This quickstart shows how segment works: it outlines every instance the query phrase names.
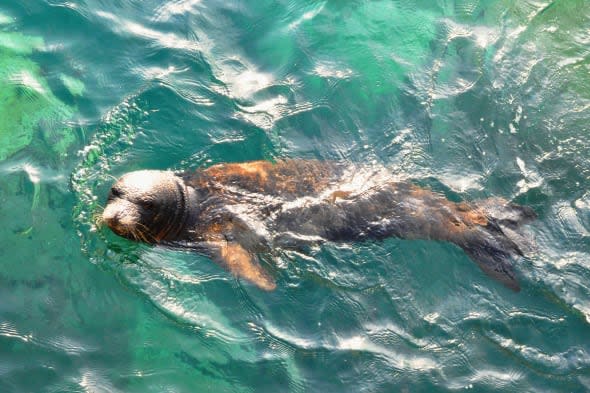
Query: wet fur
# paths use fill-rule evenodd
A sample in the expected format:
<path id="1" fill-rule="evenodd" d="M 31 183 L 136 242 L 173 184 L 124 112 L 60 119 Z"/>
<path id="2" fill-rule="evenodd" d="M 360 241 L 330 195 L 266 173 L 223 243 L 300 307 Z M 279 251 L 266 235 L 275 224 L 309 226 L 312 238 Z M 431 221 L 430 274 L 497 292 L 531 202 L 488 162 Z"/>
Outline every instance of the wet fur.
<path id="1" fill-rule="evenodd" d="M 113 185 L 102 219 L 116 234 L 138 241 L 193 248 L 208 255 L 231 272 L 267 290 L 275 289 L 274 279 L 259 265 L 256 254 L 270 251 L 276 247 L 299 249 L 309 243 L 356 241 L 394 237 L 409 239 L 427 239 L 453 242 L 463 249 L 485 272 L 513 290 L 520 289 L 511 265 L 512 257 L 524 255 L 520 247 L 506 234 L 515 233 L 519 226 L 535 218 L 535 214 L 530 208 L 509 203 L 500 199 L 490 199 L 476 203 L 450 201 L 442 195 L 406 182 L 375 176 L 372 182 L 357 175 L 361 181 L 351 181 L 358 169 L 341 163 L 310 160 L 289 160 L 276 163 L 261 161 L 233 164 L 222 164 L 182 175 L 159 171 L 138 171 L 125 175 Z"/>

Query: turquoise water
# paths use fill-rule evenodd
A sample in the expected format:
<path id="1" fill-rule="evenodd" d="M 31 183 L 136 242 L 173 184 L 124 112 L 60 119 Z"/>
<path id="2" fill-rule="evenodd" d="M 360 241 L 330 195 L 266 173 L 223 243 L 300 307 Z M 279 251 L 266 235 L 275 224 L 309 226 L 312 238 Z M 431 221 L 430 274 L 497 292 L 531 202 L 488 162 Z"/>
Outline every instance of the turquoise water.
<path id="1" fill-rule="evenodd" d="M 341 1 L 79 0 L 5 0 L 0 3 L 0 357 L 0 392 L 365 392 L 506 391 L 582 392 L 590 390 L 590 125 L 590 3 L 586 0 Z M 536 247 L 516 266 L 523 290 L 516 294 L 486 276 L 456 247 L 443 243 L 401 240 L 324 246 L 306 255 L 284 251 L 276 261 L 277 291 L 267 294 L 236 280 L 202 256 L 130 243 L 94 225 L 114 177 L 139 168 L 187 170 L 220 162 L 288 157 L 336 159 L 386 166 L 459 200 L 499 196 L 533 207 L 540 217 L 527 230 Z"/>

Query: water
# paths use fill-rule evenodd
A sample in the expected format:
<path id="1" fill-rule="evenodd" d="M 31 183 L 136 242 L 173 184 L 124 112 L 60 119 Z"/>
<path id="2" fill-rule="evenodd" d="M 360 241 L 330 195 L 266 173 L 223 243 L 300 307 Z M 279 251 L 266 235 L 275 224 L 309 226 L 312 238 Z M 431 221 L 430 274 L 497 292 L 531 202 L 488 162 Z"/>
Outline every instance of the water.
<path id="1" fill-rule="evenodd" d="M 0 4 L 0 334 L 0 392 L 278 392 L 548 391 L 590 391 L 590 145 L 588 141 L 590 105 L 590 4 L 585 0 L 353 1 L 296 1 L 6 0 Z M 326 245 L 307 254 L 283 252 L 274 269 L 279 289 L 269 294 L 235 280 L 203 256 L 133 244 L 94 225 L 113 177 L 141 168 L 188 170 L 218 162 L 288 157 L 336 159 L 386 166 L 459 200 L 499 196 L 534 207 L 540 218 L 527 229 L 537 245 L 530 258 L 519 261 L 517 268 L 523 290 L 515 294 L 486 276 L 456 246 L 434 242 L 391 240 L 360 244 Z"/>

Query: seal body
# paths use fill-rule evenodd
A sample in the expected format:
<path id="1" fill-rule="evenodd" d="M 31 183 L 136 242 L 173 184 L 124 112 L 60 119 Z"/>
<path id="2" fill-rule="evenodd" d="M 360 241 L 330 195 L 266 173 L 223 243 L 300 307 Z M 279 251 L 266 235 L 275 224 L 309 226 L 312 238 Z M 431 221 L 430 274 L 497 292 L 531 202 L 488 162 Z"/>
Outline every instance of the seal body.
<path id="1" fill-rule="evenodd" d="M 344 163 L 309 160 L 288 160 L 275 163 L 264 161 L 216 165 L 189 173 L 179 174 L 163 171 L 139 171 L 125 174 L 112 187 L 101 219 L 116 233 L 127 238 L 148 243 L 190 248 L 206 254 L 233 273 L 267 290 L 275 289 L 274 281 L 258 262 L 257 254 L 269 252 L 277 248 L 294 249 L 327 241 L 340 242 L 395 237 L 407 239 L 426 239 L 453 242 L 463 249 L 485 272 L 513 290 L 520 289 L 510 262 L 512 257 L 523 254 L 511 235 L 522 224 L 536 217 L 530 208 L 509 203 L 499 199 L 489 199 L 475 203 L 450 201 L 442 195 L 395 177 L 383 169 L 366 168 Z"/>

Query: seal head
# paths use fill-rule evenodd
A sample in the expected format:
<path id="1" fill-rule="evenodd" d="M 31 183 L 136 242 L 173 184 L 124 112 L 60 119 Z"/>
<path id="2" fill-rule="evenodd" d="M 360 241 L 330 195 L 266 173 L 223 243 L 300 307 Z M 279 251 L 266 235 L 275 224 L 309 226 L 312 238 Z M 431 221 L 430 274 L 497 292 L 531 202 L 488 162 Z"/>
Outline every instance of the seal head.
<path id="1" fill-rule="evenodd" d="M 110 227 L 116 234 L 129 239 L 154 244 L 169 240 L 177 240 L 184 228 L 188 217 L 188 191 L 181 179 L 171 172 L 167 171 L 143 170 L 124 174 L 111 188 L 105 209 L 102 215 L 102 221 Z"/>

